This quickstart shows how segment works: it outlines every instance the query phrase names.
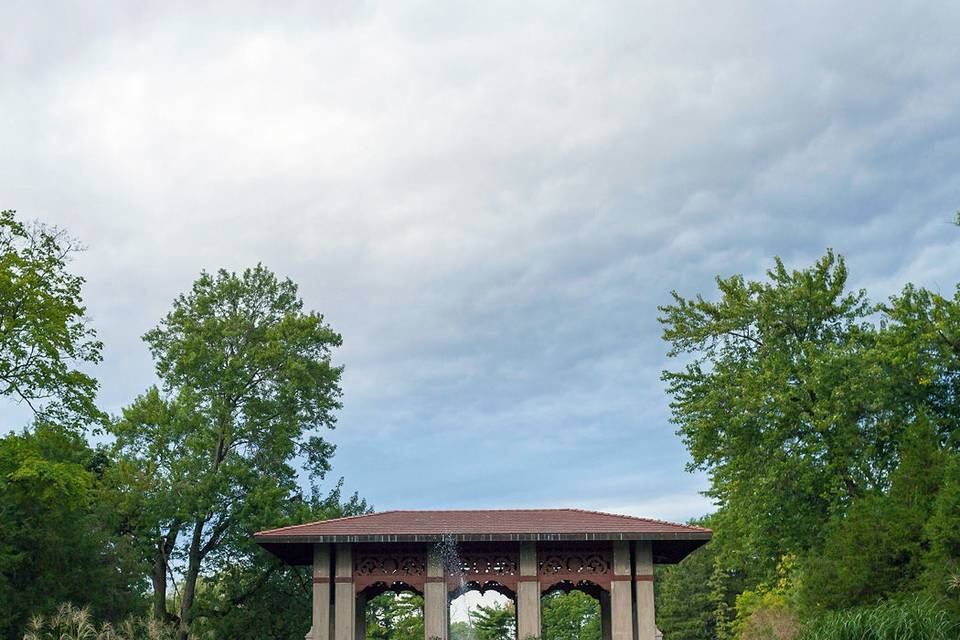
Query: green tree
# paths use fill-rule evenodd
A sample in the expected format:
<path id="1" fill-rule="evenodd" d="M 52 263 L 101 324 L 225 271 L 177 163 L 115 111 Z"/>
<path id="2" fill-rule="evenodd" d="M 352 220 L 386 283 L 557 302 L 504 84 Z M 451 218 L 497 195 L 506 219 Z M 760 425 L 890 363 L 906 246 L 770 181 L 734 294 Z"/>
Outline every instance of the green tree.
<path id="1" fill-rule="evenodd" d="M 918 590 L 926 546 L 923 534 L 925 524 L 931 515 L 943 473 L 943 456 L 937 436 L 929 422 L 920 419 L 909 427 L 901 445 L 900 464 L 893 473 L 889 490 L 877 492 L 855 499 L 845 513 L 836 515 L 827 525 L 824 546 L 810 552 L 804 562 L 804 578 L 799 590 L 800 603 L 808 609 L 841 609 L 876 604 L 894 595 Z"/>
<path id="2" fill-rule="evenodd" d="M 424 636 L 423 603 L 423 597 L 409 592 L 396 593 L 388 591 L 373 598 L 368 602 L 365 614 L 367 623 L 367 637 L 376 640 L 423 640 Z"/>
<path id="3" fill-rule="evenodd" d="M 742 551 L 741 565 L 752 564 L 763 577 L 771 576 L 781 555 L 809 549 L 831 515 L 851 498 L 881 485 L 897 459 L 892 445 L 901 425 L 879 419 L 870 410 L 870 383 L 877 372 L 865 355 L 873 344 L 874 332 L 866 317 L 873 311 L 863 291 L 846 291 L 847 270 L 842 259 L 830 252 L 809 269 L 789 272 L 778 258 L 766 282 L 746 281 L 741 275 L 717 280 L 721 299 L 712 303 L 699 296 L 690 301 L 674 293 L 674 304 L 661 307 L 664 338 L 671 344 L 670 355 L 689 358 L 684 369 L 662 373 L 672 398 L 673 419 L 692 456 L 691 468 L 706 470 L 712 482 L 708 494 L 720 505 L 718 538 L 731 537 L 736 543 L 723 546 L 725 552 Z"/>
<path id="4" fill-rule="evenodd" d="M 247 543 L 233 549 L 230 558 L 218 564 L 216 571 L 207 577 L 201 577 L 194 606 L 195 616 L 191 635 L 201 638 L 228 638 L 232 640 L 245 640 L 303 638 L 309 629 L 311 621 L 312 566 L 288 566 L 249 539 Z M 355 494 L 344 500 L 341 494 L 342 481 L 323 497 L 315 487 L 309 496 L 293 494 L 281 504 L 280 512 L 272 521 L 273 527 L 361 514 L 369 511 L 367 504 Z M 422 640 L 422 618 L 420 635 L 412 640 Z"/>
<path id="5" fill-rule="evenodd" d="M 924 558 L 925 569 L 924 578 L 926 589 L 947 605 L 956 620 L 960 620 L 960 455 L 951 452 L 945 465 L 943 484 L 935 499 L 932 515 L 925 526 L 925 539 L 929 545 L 929 552 Z"/>
<path id="6" fill-rule="evenodd" d="M 280 279 L 260 264 L 239 274 L 220 271 L 216 274 L 202 273 L 189 292 L 176 298 L 171 312 L 144 337 L 153 355 L 164 392 L 151 390 L 137 399 L 112 426 L 119 454 L 136 474 L 160 473 L 161 491 L 149 498 L 137 526 L 152 532 L 157 557 L 170 550 L 184 567 L 180 593 L 179 623 L 181 640 L 185 640 L 191 628 L 198 578 L 207 566 L 228 562 L 238 547 L 248 544 L 251 532 L 277 524 L 284 502 L 297 491 L 297 472 L 293 463 L 301 460 L 314 478 L 324 477 L 334 448 L 315 431 L 335 426 L 334 411 L 339 408 L 341 368 L 331 364 L 331 353 L 342 341 L 317 312 L 306 312 L 293 281 Z"/>
<path id="7" fill-rule="evenodd" d="M 713 640 L 717 635 L 717 613 L 711 583 L 717 560 L 714 544 L 709 543 L 677 564 L 657 566 L 655 586 L 657 623 L 664 636 L 664 640 Z M 715 526 L 710 517 L 691 521 L 695 525 L 709 527 Z M 727 604 L 733 607 L 735 594 L 727 596 Z"/>
<path id="8" fill-rule="evenodd" d="M 469 611 L 469 617 L 476 636 L 477 640 L 514 640 L 516 636 L 516 622 L 515 609 L 512 604 L 503 605 L 496 603 L 488 607 L 481 605 Z"/>
<path id="9" fill-rule="evenodd" d="M 450 640 L 476 640 L 476 635 L 474 630 L 468 622 L 462 621 L 453 621 L 450 625 L 450 633 L 449 631 Z"/>
<path id="10" fill-rule="evenodd" d="M 88 607 L 98 619 L 116 621 L 139 609 L 144 584 L 136 566 L 124 557 L 124 541 L 105 525 L 105 514 L 98 499 L 99 485 L 103 467 L 108 462 L 102 454 L 93 450 L 74 429 L 47 423 L 38 423 L 32 430 L 0 438 L 0 604 L 0 638 L 20 638 L 29 616 L 54 612 L 62 602 L 69 601 Z"/>
<path id="11" fill-rule="evenodd" d="M 542 640 L 600 640 L 601 636 L 599 602 L 591 596 L 576 589 L 567 593 L 556 591 L 549 593 L 541 598 Z"/>
<path id="12" fill-rule="evenodd" d="M 39 419 L 74 425 L 82 425 L 104 418 L 95 405 L 97 381 L 77 367 L 101 361 L 101 343 L 95 339 L 95 331 L 85 322 L 81 291 L 84 279 L 68 272 L 67 265 L 70 257 L 78 248 L 77 243 L 60 230 L 37 223 L 26 224 L 17 220 L 14 211 L 1 211 L 0 216 L 0 395 L 11 397 L 27 404 Z"/>

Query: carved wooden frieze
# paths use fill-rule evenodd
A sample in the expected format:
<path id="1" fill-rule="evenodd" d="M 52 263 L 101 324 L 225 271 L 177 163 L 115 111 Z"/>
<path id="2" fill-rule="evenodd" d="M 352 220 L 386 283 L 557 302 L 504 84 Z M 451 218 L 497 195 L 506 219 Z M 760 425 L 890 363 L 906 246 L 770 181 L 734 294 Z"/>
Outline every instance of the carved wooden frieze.
<path id="1" fill-rule="evenodd" d="M 356 591 L 361 591 L 373 585 L 382 584 L 386 588 L 394 588 L 398 583 L 402 583 L 422 593 L 426 579 L 426 551 L 421 548 L 386 548 L 378 547 L 364 548 L 359 546 L 354 551 L 353 579 Z"/>
<path id="2" fill-rule="evenodd" d="M 609 589 L 613 573 L 612 565 L 613 561 L 612 546 L 608 544 L 586 546 L 560 545 L 543 545 L 538 548 L 538 571 L 542 588 L 546 590 L 558 583 L 568 583 L 572 586 L 578 586 L 582 583 L 588 583 Z"/>
<path id="3" fill-rule="evenodd" d="M 484 592 L 492 583 L 505 587 L 511 592 L 515 592 L 519 573 L 519 551 L 514 549 L 498 550 L 475 546 L 466 545 L 458 551 L 456 565 L 448 568 L 448 585 L 452 591 L 462 590 L 462 585 L 468 584 Z"/>

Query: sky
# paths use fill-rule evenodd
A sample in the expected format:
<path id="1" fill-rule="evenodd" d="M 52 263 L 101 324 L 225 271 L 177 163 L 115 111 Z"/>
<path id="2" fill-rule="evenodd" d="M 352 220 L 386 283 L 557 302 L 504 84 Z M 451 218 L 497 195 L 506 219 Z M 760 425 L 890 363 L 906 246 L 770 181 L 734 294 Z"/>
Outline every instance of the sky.
<path id="1" fill-rule="evenodd" d="M 949 293 L 960 279 L 960 231 L 949 224 L 960 204 L 960 4 L 947 2 L 482 2 L 51 3 L 7 0 L 0 11 L 0 207 L 64 228 L 88 247 L 70 266 L 84 277 L 89 319 L 104 343 L 104 361 L 96 368 L 102 408 L 114 413 L 157 380 L 142 337 L 203 269 L 242 269 L 260 262 L 298 283 L 306 306 L 321 312 L 345 340 L 334 359 L 343 366 L 344 407 L 329 438 L 338 445 L 328 486 L 338 477 L 378 509 L 578 507 L 683 521 L 710 511 L 704 474 L 686 472 L 687 453 L 675 433 L 660 372 L 670 366 L 656 316 L 672 291 L 713 296 L 716 275 L 761 277 L 777 255 L 793 267 L 807 266 L 830 247 L 847 257 L 852 284 L 882 300 L 909 281 Z M 0 409 L 6 430 L 24 425 L 24 410 L 7 402 Z"/>

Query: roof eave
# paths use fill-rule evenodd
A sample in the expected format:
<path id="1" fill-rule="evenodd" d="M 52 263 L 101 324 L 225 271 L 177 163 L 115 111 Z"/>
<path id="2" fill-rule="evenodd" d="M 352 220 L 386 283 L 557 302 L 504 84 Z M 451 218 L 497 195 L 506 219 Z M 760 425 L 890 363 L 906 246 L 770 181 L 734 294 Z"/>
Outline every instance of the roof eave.
<path id="1" fill-rule="evenodd" d="M 268 543 L 357 543 L 370 542 L 383 543 L 406 542 L 435 542 L 447 540 L 462 542 L 557 541 L 613 541 L 700 540 L 707 541 L 712 537 L 712 531 L 684 531 L 682 532 L 639 532 L 617 533 L 533 533 L 489 534 L 380 534 L 354 535 L 282 534 L 263 533 L 254 535 L 254 541 L 259 544 Z"/>

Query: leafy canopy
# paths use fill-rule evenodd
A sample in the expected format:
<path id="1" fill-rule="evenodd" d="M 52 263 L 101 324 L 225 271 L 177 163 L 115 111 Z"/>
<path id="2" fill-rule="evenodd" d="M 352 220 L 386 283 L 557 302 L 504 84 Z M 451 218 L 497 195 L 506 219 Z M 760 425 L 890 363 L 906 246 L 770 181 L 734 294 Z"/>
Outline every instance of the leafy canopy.
<path id="1" fill-rule="evenodd" d="M 70 273 L 66 268 L 70 255 L 78 249 L 76 242 L 58 230 L 38 223 L 26 224 L 17 220 L 14 211 L 0 211 L 0 395 L 12 397 L 27 404 L 39 419 L 77 426 L 104 419 L 104 415 L 96 408 L 95 397 L 98 385 L 95 379 L 81 371 L 82 366 L 100 362 L 102 344 L 95 339 L 95 331 L 84 321 L 85 309 L 81 300 L 82 277 Z"/>

